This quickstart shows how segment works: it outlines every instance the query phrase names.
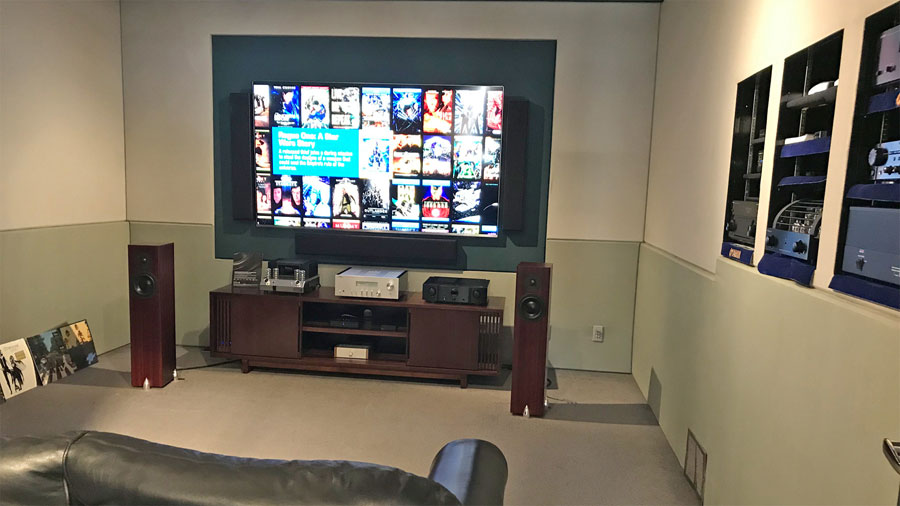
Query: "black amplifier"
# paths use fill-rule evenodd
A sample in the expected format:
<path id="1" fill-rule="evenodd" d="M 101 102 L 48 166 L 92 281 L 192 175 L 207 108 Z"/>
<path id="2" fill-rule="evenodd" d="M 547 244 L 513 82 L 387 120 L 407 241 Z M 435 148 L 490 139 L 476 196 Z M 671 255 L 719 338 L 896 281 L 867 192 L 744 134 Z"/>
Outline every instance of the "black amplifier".
<path id="1" fill-rule="evenodd" d="M 303 271 L 306 278 L 311 278 L 318 275 L 318 266 L 317 262 L 296 258 L 282 258 L 269 262 L 269 267 L 278 272 L 278 278 L 287 278 L 294 279 L 296 271 Z"/>
<path id="2" fill-rule="evenodd" d="M 488 296 L 487 291 L 490 280 L 482 279 L 454 278 L 445 277 L 430 277 L 423 285 L 423 297 L 426 302 L 439 303 L 450 303 L 472 305 L 486 306 L 488 302 Z"/>

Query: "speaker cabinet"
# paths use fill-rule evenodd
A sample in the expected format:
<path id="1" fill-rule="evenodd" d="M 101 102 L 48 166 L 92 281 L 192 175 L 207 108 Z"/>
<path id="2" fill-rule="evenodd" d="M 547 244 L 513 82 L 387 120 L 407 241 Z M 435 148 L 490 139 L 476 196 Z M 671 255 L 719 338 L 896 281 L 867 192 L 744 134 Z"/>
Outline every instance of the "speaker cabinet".
<path id="1" fill-rule="evenodd" d="M 525 99 L 516 97 L 507 97 L 505 101 L 505 116 L 503 122 L 503 139 L 502 150 L 503 176 L 501 181 L 500 206 L 502 229 L 508 231 L 519 231 L 525 229 L 526 197 L 527 146 L 529 101 Z"/>
<path id="2" fill-rule="evenodd" d="M 141 387 L 146 379 L 151 387 L 163 387 L 172 380 L 176 365 L 175 354 L 174 258 L 174 245 L 170 243 L 159 245 L 128 245 L 131 352 L 131 374 L 132 386 Z"/>
<path id="3" fill-rule="evenodd" d="M 254 196 L 255 192 L 254 161 L 251 155 L 252 118 L 251 113 L 251 96 L 247 93 L 232 93 L 229 97 L 230 112 L 231 156 L 232 181 L 230 187 L 232 202 L 232 215 L 235 221 L 251 221 L 255 219 L 255 211 Z"/>
<path id="4" fill-rule="evenodd" d="M 547 361 L 547 351 L 549 335 L 549 310 L 552 264 L 524 262 L 518 265 L 516 281 L 516 301 L 514 327 L 511 402 L 510 409 L 513 414 L 523 415 L 527 407 L 529 416 L 543 416 L 545 409 Z"/>

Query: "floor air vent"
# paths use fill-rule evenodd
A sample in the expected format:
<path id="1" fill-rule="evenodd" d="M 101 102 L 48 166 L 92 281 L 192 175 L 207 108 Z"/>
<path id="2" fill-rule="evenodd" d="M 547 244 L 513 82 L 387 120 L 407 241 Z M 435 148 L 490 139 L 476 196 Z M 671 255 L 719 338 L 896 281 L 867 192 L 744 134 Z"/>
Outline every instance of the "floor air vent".
<path id="1" fill-rule="evenodd" d="M 692 431 L 688 430 L 686 449 L 684 464 L 684 472 L 686 477 L 703 504 L 704 492 L 706 480 L 707 454 L 703 448 L 698 442 Z"/>

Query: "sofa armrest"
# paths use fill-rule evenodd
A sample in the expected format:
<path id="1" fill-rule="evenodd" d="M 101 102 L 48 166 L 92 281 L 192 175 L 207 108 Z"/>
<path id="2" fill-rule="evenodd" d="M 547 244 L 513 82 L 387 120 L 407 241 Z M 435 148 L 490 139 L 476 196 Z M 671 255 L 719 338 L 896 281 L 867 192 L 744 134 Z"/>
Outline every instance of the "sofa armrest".
<path id="1" fill-rule="evenodd" d="M 432 463 L 429 478 L 445 487 L 456 496 L 463 505 L 502 505 L 508 474 L 507 462 L 501 450 L 489 442 L 476 439 L 459 439 L 446 444 L 435 457 Z"/>

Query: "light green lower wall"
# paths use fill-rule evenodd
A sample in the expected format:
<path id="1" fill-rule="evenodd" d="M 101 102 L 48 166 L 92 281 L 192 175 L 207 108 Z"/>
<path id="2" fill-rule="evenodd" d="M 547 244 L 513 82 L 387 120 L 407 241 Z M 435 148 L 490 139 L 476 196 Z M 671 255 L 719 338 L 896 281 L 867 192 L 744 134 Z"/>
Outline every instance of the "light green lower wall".
<path id="1" fill-rule="evenodd" d="M 555 367 L 564 368 L 630 372 L 631 352 L 631 334 L 638 248 L 636 243 L 551 240 L 547 243 L 547 261 L 554 263 L 554 281 L 552 286 L 550 360 Z M 146 242 L 175 242 L 176 312 L 176 333 L 179 344 L 208 345 L 208 291 L 230 283 L 231 267 L 230 261 L 214 259 L 214 239 L 212 226 L 163 223 L 131 222 L 131 241 L 135 244 Z M 469 271 L 461 272 L 410 270 L 408 281 L 411 290 L 421 286 L 428 277 L 434 275 L 449 275 L 490 279 L 490 294 L 506 297 L 505 326 L 513 326 L 515 283 L 515 273 Z M 333 287 L 335 274 L 345 266 L 321 265 L 320 269 L 321 283 Z M 606 325 L 605 343 L 591 343 L 591 329 L 594 324 Z M 509 358 L 509 342 L 503 355 Z"/>
<path id="2" fill-rule="evenodd" d="M 639 247 L 639 243 L 559 240 L 547 240 L 546 260 L 553 264 L 550 317 L 551 335 L 548 358 L 553 367 L 626 373 L 631 372 L 632 333 Z M 592 342 L 593 325 L 603 325 L 605 329 L 604 343 Z"/>
<path id="3" fill-rule="evenodd" d="M 127 291 L 127 246 L 129 239 L 129 226 L 125 221 L 97 224 L 51 227 L 0 232 L 0 343 L 34 335 L 65 323 L 87 318 L 98 352 L 103 352 L 129 343 L 129 313 Z"/>
<path id="4" fill-rule="evenodd" d="M 898 489 L 898 477 L 885 460 L 880 447 L 883 437 L 900 440 L 900 317 L 896 312 L 823 290 L 805 289 L 791 282 L 764 276 L 754 269 L 720 258 L 715 275 L 699 270 L 649 245 L 641 246 L 634 334 L 633 375 L 646 397 L 660 398 L 659 423 L 680 460 L 684 458 L 687 430 L 691 429 L 708 453 L 706 504 L 896 504 Z M 660 392 L 649 392 L 651 368 L 659 379 Z"/>

